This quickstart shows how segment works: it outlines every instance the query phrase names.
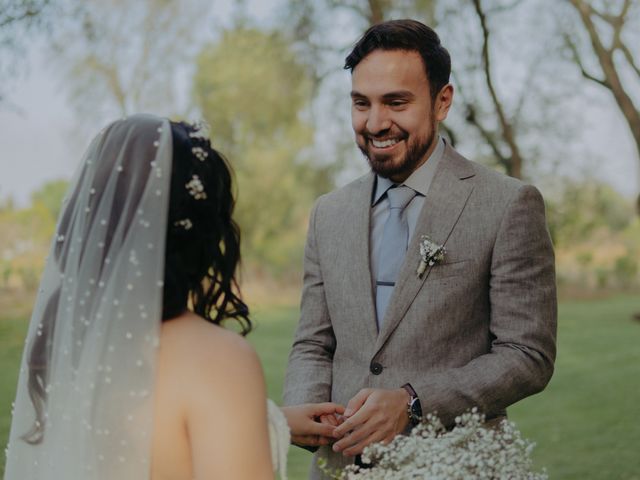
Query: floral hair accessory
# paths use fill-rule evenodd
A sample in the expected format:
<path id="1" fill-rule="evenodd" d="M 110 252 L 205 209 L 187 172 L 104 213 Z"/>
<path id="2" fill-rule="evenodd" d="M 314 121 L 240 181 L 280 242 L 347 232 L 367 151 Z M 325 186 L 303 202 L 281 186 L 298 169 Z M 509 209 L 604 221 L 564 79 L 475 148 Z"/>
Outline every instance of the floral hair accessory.
<path id="1" fill-rule="evenodd" d="M 191 196 L 193 196 L 195 200 L 203 200 L 207 198 L 207 196 L 202 183 L 197 175 L 193 175 L 192 178 L 185 186 Z"/>
<path id="2" fill-rule="evenodd" d="M 174 226 L 181 227 L 186 231 L 190 230 L 193 226 L 193 224 L 189 218 L 185 218 L 174 222 Z"/>
<path id="3" fill-rule="evenodd" d="M 421 259 L 416 272 L 419 278 L 421 279 L 428 266 L 432 266 L 443 261 L 445 256 L 446 251 L 444 246 L 437 244 L 431 240 L 429 236 L 422 234 L 420 244 L 420 253 Z"/>
<path id="4" fill-rule="evenodd" d="M 210 141 L 210 127 L 208 123 L 203 120 L 199 120 L 191 123 L 193 131 L 189 133 L 189 137 L 198 139 L 204 141 Z"/>
<path id="5" fill-rule="evenodd" d="M 210 145 L 210 127 L 204 120 L 199 120 L 191 123 L 192 131 L 187 135 L 191 138 L 206 144 L 206 145 Z M 205 161 L 208 156 L 208 151 L 201 146 L 196 145 L 192 147 L 192 152 L 195 157 L 201 161 Z"/>
<path id="6" fill-rule="evenodd" d="M 198 146 L 192 148 L 192 152 L 196 158 L 197 158 L 201 161 L 205 161 L 208 156 L 208 152 L 204 149 Z"/>

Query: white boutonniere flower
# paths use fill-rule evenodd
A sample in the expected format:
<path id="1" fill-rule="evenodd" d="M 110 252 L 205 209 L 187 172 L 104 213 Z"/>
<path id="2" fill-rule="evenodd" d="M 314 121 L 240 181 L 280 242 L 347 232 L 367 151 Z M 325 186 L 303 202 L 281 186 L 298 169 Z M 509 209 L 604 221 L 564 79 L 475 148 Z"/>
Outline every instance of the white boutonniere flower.
<path id="1" fill-rule="evenodd" d="M 428 266 L 432 266 L 443 261 L 445 256 L 446 251 L 443 245 L 437 244 L 431 240 L 429 236 L 422 234 L 420 244 L 420 262 L 417 271 L 418 278 L 422 278 L 422 277 Z"/>

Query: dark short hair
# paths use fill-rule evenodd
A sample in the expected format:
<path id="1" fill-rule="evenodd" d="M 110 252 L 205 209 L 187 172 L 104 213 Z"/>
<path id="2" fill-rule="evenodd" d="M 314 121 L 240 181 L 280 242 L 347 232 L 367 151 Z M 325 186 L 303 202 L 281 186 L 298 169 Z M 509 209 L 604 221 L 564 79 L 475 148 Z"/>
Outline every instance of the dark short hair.
<path id="1" fill-rule="evenodd" d="M 376 50 L 395 50 L 414 51 L 420 54 L 429 83 L 431 97 L 435 98 L 437 94 L 449 81 L 451 66 L 450 56 L 447 50 L 443 47 L 437 34 L 434 30 L 419 21 L 408 19 L 402 19 L 383 22 L 372 26 L 368 29 L 356 44 L 345 60 L 344 68 L 352 72 L 355 68 L 367 55 Z"/>

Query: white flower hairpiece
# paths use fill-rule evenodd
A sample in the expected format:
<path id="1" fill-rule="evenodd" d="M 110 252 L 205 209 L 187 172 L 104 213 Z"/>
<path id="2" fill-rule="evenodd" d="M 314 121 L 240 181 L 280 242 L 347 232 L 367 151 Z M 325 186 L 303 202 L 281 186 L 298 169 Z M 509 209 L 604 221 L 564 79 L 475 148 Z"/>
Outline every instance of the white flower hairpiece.
<path id="1" fill-rule="evenodd" d="M 189 138 L 195 138 L 200 140 L 205 141 L 209 140 L 210 136 L 210 127 L 208 123 L 203 120 L 198 120 L 191 123 L 193 131 L 189 133 Z"/>
<path id="2" fill-rule="evenodd" d="M 443 261 L 445 256 L 446 251 L 444 246 L 437 244 L 431 240 L 429 236 L 422 234 L 420 244 L 420 254 L 421 258 L 416 272 L 419 278 L 421 279 L 428 266 L 432 266 Z"/>
<path id="3" fill-rule="evenodd" d="M 184 230 L 188 231 L 189 230 L 193 227 L 193 224 L 189 218 L 185 218 L 174 222 L 174 226 L 181 226 Z"/>
<path id="4" fill-rule="evenodd" d="M 207 198 L 207 194 L 204 190 L 204 187 L 198 175 L 192 175 L 192 179 L 185 185 L 186 189 L 190 192 L 188 193 L 196 199 L 194 200 L 203 200 Z"/>
<path id="5" fill-rule="evenodd" d="M 190 138 L 199 140 L 203 142 L 210 143 L 210 126 L 203 120 L 198 120 L 190 124 L 194 130 L 188 133 Z M 200 146 L 192 146 L 192 152 L 196 158 L 197 158 L 201 161 L 205 161 L 208 157 L 208 153 L 205 149 Z"/>
<path id="6" fill-rule="evenodd" d="M 208 152 L 202 148 L 198 146 L 192 148 L 192 152 L 196 158 L 197 158 L 201 161 L 205 161 L 208 156 Z"/>

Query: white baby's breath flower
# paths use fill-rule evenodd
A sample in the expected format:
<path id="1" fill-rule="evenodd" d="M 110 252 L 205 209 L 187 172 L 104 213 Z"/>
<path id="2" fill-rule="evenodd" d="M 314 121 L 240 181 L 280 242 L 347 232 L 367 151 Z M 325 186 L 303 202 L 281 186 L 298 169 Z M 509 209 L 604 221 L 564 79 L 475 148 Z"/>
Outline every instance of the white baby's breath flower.
<path id="1" fill-rule="evenodd" d="M 548 479 L 546 472 L 538 473 L 532 472 L 531 454 L 534 444 L 523 438 L 514 424 L 505 420 L 496 428 L 486 428 L 484 416 L 475 409 L 457 416 L 455 420 L 456 426 L 448 432 L 437 417 L 431 414 L 425 416 L 422 423 L 415 427 L 409 436 L 398 435 L 389 445 L 375 444 L 366 447 L 361 458 L 364 462 L 373 464 L 372 468 L 362 469 L 354 465 L 350 465 L 340 472 L 327 472 L 334 478 L 341 480 L 404 480 L 409 479 L 450 480 L 477 479 L 544 480 Z"/>

